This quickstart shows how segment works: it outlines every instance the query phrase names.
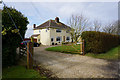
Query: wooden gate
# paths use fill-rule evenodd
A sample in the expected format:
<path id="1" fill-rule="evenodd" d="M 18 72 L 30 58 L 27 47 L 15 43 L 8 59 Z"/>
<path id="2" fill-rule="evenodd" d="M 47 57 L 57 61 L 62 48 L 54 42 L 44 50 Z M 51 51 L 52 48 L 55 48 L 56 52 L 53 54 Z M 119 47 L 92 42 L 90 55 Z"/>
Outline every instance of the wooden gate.
<path id="1" fill-rule="evenodd" d="M 28 42 L 27 44 L 27 48 L 24 46 L 20 46 L 19 49 L 19 58 L 24 57 L 22 56 L 27 56 L 27 67 L 28 69 L 32 69 L 33 67 L 33 51 L 34 53 L 33 48 L 33 42 Z"/>
<path id="2" fill-rule="evenodd" d="M 82 41 L 79 43 L 66 43 L 62 44 L 62 47 L 61 52 L 71 53 L 75 54 L 79 54 L 84 55 L 85 54 L 84 49 L 84 40 L 80 40 Z"/>
<path id="3" fill-rule="evenodd" d="M 27 51 L 26 47 L 20 46 L 19 49 L 19 58 L 20 58 L 25 55 L 27 55 Z"/>

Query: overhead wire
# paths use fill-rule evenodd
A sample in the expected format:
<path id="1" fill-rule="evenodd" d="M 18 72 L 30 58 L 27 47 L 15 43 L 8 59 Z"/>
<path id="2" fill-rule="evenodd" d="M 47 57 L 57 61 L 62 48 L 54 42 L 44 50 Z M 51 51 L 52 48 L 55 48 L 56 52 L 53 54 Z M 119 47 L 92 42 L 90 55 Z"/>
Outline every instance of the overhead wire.
<path id="1" fill-rule="evenodd" d="M 17 30 L 19 35 L 22 40 L 23 42 L 24 40 L 18 29 L 18 28 L 14 21 L 7 8 L 4 2 L 2 1 L 3 4 L 10 18 L 14 25 L 14 26 Z M 30 54 L 30 55 L 32 58 L 34 62 L 34 58 L 30 51 L 31 50 L 28 50 Z M 25 45 L 26 49 L 28 49 L 26 43 Z"/>

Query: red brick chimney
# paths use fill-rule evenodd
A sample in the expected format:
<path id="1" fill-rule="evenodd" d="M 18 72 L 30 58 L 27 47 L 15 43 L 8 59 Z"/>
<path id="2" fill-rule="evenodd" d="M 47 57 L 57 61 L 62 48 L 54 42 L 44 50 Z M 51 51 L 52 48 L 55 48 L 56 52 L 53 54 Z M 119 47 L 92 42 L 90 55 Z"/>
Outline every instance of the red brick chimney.
<path id="1" fill-rule="evenodd" d="M 36 28 L 36 24 L 33 24 L 33 28 Z"/>
<path id="2" fill-rule="evenodd" d="M 55 19 L 55 22 L 59 23 L 59 18 L 57 16 Z"/>

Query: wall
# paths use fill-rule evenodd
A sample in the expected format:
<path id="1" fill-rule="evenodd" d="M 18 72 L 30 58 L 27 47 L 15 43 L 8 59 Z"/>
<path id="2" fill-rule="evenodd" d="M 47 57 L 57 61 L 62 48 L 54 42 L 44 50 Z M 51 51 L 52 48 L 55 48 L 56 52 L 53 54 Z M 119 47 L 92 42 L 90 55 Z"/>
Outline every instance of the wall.
<path id="1" fill-rule="evenodd" d="M 39 29 L 36 30 L 35 29 L 33 34 L 35 35 L 36 34 L 40 34 L 41 32 L 41 30 Z M 40 40 L 40 35 L 36 37 L 33 38 L 36 39 L 37 39 L 37 43 L 40 43 L 39 38 Z"/>
<path id="2" fill-rule="evenodd" d="M 45 29 L 42 29 L 41 32 L 40 37 L 40 41 L 42 45 L 50 45 L 50 30 Z M 47 32 L 45 31 L 47 30 Z"/>
<path id="3" fill-rule="evenodd" d="M 67 40 L 66 39 L 67 35 L 68 36 L 70 37 L 70 41 L 69 41 L 70 43 L 72 41 L 71 38 L 71 37 L 70 33 L 66 33 L 66 30 L 64 29 L 62 29 L 62 31 L 58 33 L 57 31 L 56 33 L 56 29 L 50 28 L 50 44 L 52 44 L 51 39 L 52 38 L 54 38 L 54 41 L 52 42 L 59 44 L 61 44 L 63 40 L 63 36 L 65 36 L 65 42 L 68 42 Z M 56 37 L 59 37 L 57 36 L 62 37 L 62 41 L 59 43 L 57 40 L 56 42 Z"/>
<path id="4" fill-rule="evenodd" d="M 37 36 L 37 43 L 40 43 L 40 36 L 41 35 Z"/>
<path id="5" fill-rule="evenodd" d="M 65 32 L 67 31 L 64 29 L 62 29 L 62 32 L 58 33 L 57 34 L 56 29 L 51 28 L 47 29 L 45 27 L 45 29 L 34 30 L 34 34 L 39 34 L 41 35 L 37 37 L 37 41 L 39 44 L 39 40 L 38 42 L 39 38 L 42 45 L 52 45 L 53 42 L 55 43 L 53 44 L 57 43 L 57 44 L 61 44 L 62 43 L 63 39 L 63 36 L 65 36 L 65 42 L 68 42 L 66 39 L 67 36 L 70 37 L 70 41 L 69 42 L 73 41 L 71 39 L 71 38 L 70 34 Z M 62 41 L 61 40 L 60 43 L 59 42 L 59 41 L 56 41 L 56 37 L 59 37 L 57 36 L 62 37 Z M 54 38 L 54 40 L 55 41 L 51 42 L 51 38 Z M 40 30 L 40 32 L 38 31 Z M 46 31 L 47 30 L 47 33 Z"/>

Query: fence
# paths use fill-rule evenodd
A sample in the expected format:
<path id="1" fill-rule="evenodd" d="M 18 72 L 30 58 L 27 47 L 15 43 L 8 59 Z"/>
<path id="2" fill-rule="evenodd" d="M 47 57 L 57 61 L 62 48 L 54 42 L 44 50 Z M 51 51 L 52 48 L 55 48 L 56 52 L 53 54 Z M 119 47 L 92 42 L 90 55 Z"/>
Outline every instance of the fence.
<path id="1" fill-rule="evenodd" d="M 25 55 L 27 55 L 27 51 L 26 47 L 20 46 L 19 49 L 19 58 L 20 58 Z"/>
<path id="2" fill-rule="evenodd" d="M 28 69 L 32 69 L 33 67 L 33 43 L 32 42 L 28 42 L 27 45 L 27 47 L 21 46 L 19 48 L 19 58 L 24 57 L 22 56 L 27 55 L 27 67 Z"/>
<path id="3" fill-rule="evenodd" d="M 62 46 L 61 52 L 70 53 L 75 54 L 79 54 L 84 55 L 85 54 L 84 49 L 84 40 L 83 40 L 79 43 L 63 43 Z"/>

